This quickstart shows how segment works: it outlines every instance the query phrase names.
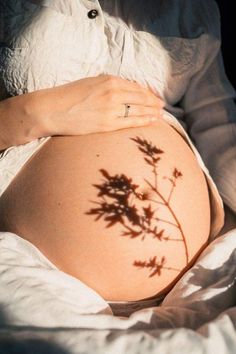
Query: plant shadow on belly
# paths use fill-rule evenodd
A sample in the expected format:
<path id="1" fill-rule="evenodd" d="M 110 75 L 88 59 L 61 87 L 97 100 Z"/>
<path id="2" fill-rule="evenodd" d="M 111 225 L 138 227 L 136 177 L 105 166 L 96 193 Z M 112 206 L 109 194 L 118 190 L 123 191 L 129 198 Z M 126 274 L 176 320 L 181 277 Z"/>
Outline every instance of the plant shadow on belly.
<path id="1" fill-rule="evenodd" d="M 103 217 L 107 224 L 107 229 L 120 222 L 124 229 L 121 236 L 132 239 L 140 237 L 143 241 L 148 235 L 160 242 L 166 241 L 171 242 L 182 242 L 184 248 L 186 263 L 187 266 L 189 259 L 186 238 L 180 223 L 175 213 L 170 204 L 170 200 L 177 185 L 177 181 L 182 180 L 183 174 L 174 166 L 171 176 L 163 176 L 162 179 L 167 179 L 170 183 L 170 189 L 168 197 L 166 199 L 158 188 L 158 164 L 164 151 L 145 139 L 136 136 L 136 138 L 129 138 L 137 144 L 139 151 L 143 154 L 145 162 L 152 170 L 154 178 L 154 184 L 144 178 L 145 182 L 156 196 L 156 199 L 150 199 L 148 193 L 141 193 L 137 191 L 139 185 L 132 183 L 132 179 L 123 174 L 110 175 L 108 171 L 104 169 L 99 170 L 104 178 L 104 182 L 100 184 L 93 184 L 99 191 L 97 195 L 101 201 L 91 201 L 100 207 L 90 209 L 86 214 L 89 215 L 97 215 L 96 221 Z M 150 272 L 149 278 L 155 275 L 161 276 L 161 269 L 169 269 L 178 271 L 182 270 L 165 266 L 166 259 L 163 255 L 159 261 L 155 256 L 147 260 L 135 260 L 132 266 L 142 268 L 148 268 Z M 138 200 L 147 203 L 147 201 L 160 205 L 164 208 L 167 208 L 171 220 L 165 220 L 157 216 L 157 209 L 153 209 L 151 203 L 147 207 L 143 206 L 141 212 L 134 203 Z M 169 224 L 179 230 L 180 238 L 171 238 L 166 232 L 165 228 L 157 228 L 158 221 L 163 223 Z"/>

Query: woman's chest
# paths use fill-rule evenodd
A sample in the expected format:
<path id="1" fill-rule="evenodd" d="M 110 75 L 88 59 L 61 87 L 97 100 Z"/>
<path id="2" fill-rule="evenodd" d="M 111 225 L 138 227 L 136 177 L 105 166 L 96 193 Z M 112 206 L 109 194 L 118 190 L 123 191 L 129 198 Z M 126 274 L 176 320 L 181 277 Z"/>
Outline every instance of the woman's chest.
<path id="1" fill-rule="evenodd" d="M 129 13 L 128 9 L 120 7 L 116 9 L 105 1 L 100 13 L 101 18 L 90 19 L 88 15 L 89 9 L 82 5 L 71 15 L 65 14 L 50 7 L 40 6 L 26 1 L 27 5 L 21 9 L 21 16 L 12 15 L 9 20 L 10 30 L 6 45 L 2 46 L 1 50 L 0 69 L 3 73 L 3 80 L 7 91 L 11 96 L 40 89 L 59 85 L 68 82 L 90 76 L 96 76 L 102 73 L 117 75 L 127 79 L 134 80 L 145 86 L 149 85 L 168 101 L 172 104 L 178 101 L 185 91 L 188 82 L 196 67 L 196 59 L 200 37 L 194 38 L 181 38 L 176 31 L 176 36 L 163 32 L 157 20 L 152 20 L 146 15 L 135 21 L 132 16 L 128 17 L 123 14 Z"/>

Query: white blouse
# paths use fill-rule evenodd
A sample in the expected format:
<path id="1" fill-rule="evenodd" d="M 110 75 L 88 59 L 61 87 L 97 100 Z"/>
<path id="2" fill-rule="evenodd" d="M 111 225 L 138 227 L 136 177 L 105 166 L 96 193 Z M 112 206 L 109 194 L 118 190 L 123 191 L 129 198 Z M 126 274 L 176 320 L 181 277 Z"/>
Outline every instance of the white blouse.
<path id="1" fill-rule="evenodd" d="M 112 0 L 8 0 L 0 3 L 0 99 L 59 85 L 86 77 L 98 75 L 102 73 L 115 75 L 138 82 L 145 87 L 149 86 L 164 99 L 166 113 L 164 118 L 176 127 L 189 143 L 208 179 L 210 186 L 215 213 L 212 230 L 215 235 L 223 221 L 222 202 L 217 187 L 224 202 L 236 213 L 236 122 L 235 91 L 225 75 L 221 54 L 220 25 L 219 11 L 214 0 Z M 0 196 L 24 164 L 36 150 L 40 148 L 50 137 L 43 137 L 26 144 L 10 147 L 0 154 Z"/>

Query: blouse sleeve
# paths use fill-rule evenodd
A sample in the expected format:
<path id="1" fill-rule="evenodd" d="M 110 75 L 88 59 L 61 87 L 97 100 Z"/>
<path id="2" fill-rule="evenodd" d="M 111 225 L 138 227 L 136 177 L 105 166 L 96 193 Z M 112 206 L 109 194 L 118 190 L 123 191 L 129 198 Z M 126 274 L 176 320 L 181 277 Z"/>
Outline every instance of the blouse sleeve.
<path id="1" fill-rule="evenodd" d="M 236 214 L 236 107 L 235 103 L 236 93 L 225 73 L 221 50 L 220 23 L 220 17 L 218 8 L 215 2 L 211 1 L 205 1 L 205 20 L 207 24 L 206 31 L 202 36 L 202 45 L 200 49 L 199 62 L 198 69 L 192 77 L 185 92 L 180 104 L 184 111 L 184 118 L 188 132 L 201 155 L 209 171 L 217 186 L 223 200 L 226 205 Z"/>

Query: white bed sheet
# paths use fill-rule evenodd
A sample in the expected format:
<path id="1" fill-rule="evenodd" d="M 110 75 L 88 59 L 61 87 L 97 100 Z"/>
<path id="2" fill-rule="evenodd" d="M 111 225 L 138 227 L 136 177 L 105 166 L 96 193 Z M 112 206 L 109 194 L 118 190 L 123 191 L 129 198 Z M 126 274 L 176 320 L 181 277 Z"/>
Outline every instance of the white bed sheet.
<path id="1" fill-rule="evenodd" d="M 160 306 L 147 308 L 136 311 L 128 317 L 117 317 L 112 315 L 111 307 L 98 294 L 76 279 L 58 270 L 32 245 L 15 234 L 0 231 L 0 318 L 1 322 L 0 331 L 0 353 L 11 353 L 10 348 L 18 348 L 17 353 L 32 353 L 37 346 L 37 353 L 55 353 L 59 354 L 98 353 L 156 353 L 179 353 L 184 354 L 201 353 L 236 354 L 236 227 L 213 241 L 201 254 L 191 269 L 182 277 L 168 294 Z"/>

